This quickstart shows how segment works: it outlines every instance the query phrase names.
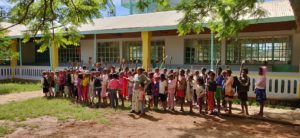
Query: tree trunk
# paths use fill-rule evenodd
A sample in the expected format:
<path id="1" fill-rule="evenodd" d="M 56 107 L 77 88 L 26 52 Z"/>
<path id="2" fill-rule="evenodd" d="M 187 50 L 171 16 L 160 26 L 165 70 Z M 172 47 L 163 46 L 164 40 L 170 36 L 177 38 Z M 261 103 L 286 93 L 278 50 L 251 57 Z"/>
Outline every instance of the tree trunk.
<path id="1" fill-rule="evenodd" d="M 297 27 L 297 31 L 300 32 L 300 0 L 289 0 L 294 13 L 294 14 L 296 21 Z"/>

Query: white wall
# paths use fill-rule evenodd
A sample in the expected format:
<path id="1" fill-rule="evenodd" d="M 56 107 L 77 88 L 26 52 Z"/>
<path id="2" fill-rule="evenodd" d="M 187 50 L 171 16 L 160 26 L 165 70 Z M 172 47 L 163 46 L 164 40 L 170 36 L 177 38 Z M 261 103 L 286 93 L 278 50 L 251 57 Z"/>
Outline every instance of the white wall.
<path id="1" fill-rule="evenodd" d="M 195 38 L 201 38 L 210 39 L 210 34 L 203 34 L 199 35 L 191 35 L 183 37 L 173 36 L 152 37 L 152 40 L 163 40 L 165 41 L 166 51 L 166 55 L 168 55 L 168 57 L 165 62 L 169 63 L 172 55 L 173 58 L 172 63 L 173 64 L 184 64 L 184 39 Z M 243 37 L 255 37 L 260 36 L 264 37 L 264 36 L 285 35 L 292 35 L 293 37 L 293 50 L 292 65 L 297 66 L 299 66 L 300 60 L 300 53 L 299 55 L 300 49 L 300 33 L 296 34 L 295 35 L 295 31 L 291 30 L 286 30 L 288 31 L 269 31 L 263 32 L 241 33 L 240 36 Z M 81 40 L 81 58 L 84 63 L 87 63 L 89 57 L 95 58 L 94 55 L 93 47 L 94 43 L 93 39 L 89 39 L 87 40 Z M 114 41 L 118 41 L 121 43 L 124 41 L 141 41 L 141 38 L 124 38 L 120 39 L 97 39 L 97 43 L 100 42 Z M 122 53 L 123 55 L 127 53 Z"/>
<path id="2" fill-rule="evenodd" d="M 80 44 L 81 48 L 81 60 L 83 61 L 84 65 L 86 65 L 88 61 L 88 58 L 91 57 L 92 57 L 93 60 L 95 58 L 93 52 L 94 54 L 93 45 L 94 45 L 93 41 L 94 43 L 93 39 L 88 39 L 86 40 L 81 40 Z"/>
<path id="3" fill-rule="evenodd" d="M 170 36 L 166 37 L 163 37 L 163 38 L 165 41 L 166 56 L 167 54 L 168 56 L 167 60 L 166 58 L 166 63 L 169 64 L 170 62 L 171 57 L 173 58 L 172 63 L 173 64 L 184 64 L 184 39 L 182 37 L 174 36 Z"/>

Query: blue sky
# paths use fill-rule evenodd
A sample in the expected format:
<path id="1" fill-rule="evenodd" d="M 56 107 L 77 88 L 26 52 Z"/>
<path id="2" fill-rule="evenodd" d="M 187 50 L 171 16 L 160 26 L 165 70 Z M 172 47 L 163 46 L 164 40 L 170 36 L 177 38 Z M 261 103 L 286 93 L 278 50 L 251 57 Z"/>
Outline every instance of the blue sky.
<path id="1" fill-rule="evenodd" d="M 114 3 L 116 8 L 116 14 L 117 16 L 121 16 L 128 15 L 129 13 L 129 9 L 125 8 L 121 6 L 121 0 L 113 0 Z M 7 8 L 11 7 L 12 6 L 11 4 L 6 1 L 8 0 L 0 0 L 0 7 Z M 103 12 L 102 11 L 103 15 L 103 16 L 107 16 L 107 13 Z"/>
<path id="2" fill-rule="evenodd" d="M 129 15 L 129 9 L 121 6 L 121 0 L 113 0 L 114 3 L 116 8 L 116 16 L 122 16 Z M 11 7 L 11 4 L 6 1 L 8 0 L 0 0 L 0 7 L 2 7 L 6 8 Z M 102 11 L 103 15 L 103 16 L 107 16 L 107 13 Z M 269 1 L 274 1 L 272 0 L 264 0 L 268 2 Z"/>

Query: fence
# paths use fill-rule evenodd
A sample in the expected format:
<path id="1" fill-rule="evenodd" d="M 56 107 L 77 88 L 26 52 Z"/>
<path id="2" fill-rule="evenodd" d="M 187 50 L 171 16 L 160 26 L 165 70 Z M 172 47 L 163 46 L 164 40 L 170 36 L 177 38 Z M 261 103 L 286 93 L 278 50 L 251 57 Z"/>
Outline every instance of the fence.
<path id="1" fill-rule="evenodd" d="M 300 99 L 300 77 L 298 73 L 268 73 L 267 80 L 267 87 L 266 89 L 267 97 L 271 99 Z M 15 78 L 23 79 L 36 80 L 40 80 L 43 71 L 47 71 L 51 70 L 49 66 L 19 66 L 15 68 Z M 10 79 L 11 77 L 12 71 L 10 67 L 11 66 L 0 66 L 0 80 L 3 79 Z M 250 75 L 251 81 L 251 87 L 249 93 L 248 92 L 249 97 L 255 97 L 255 92 L 254 94 L 255 87 L 255 83 L 259 76 L 255 75 Z M 63 70 L 63 66 L 58 69 Z M 255 74 L 257 73 L 253 73 L 251 74 Z"/>

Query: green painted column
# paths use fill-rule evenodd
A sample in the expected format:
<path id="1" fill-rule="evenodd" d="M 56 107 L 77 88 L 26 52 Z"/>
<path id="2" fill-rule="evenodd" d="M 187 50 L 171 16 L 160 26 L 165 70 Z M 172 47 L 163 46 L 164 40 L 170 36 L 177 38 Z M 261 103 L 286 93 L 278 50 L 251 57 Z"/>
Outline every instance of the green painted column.
<path id="1" fill-rule="evenodd" d="M 93 52 L 93 62 L 96 63 L 97 61 L 97 41 L 96 34 L 94 34 L 94 39 Z"/>
<path id="2" fill-rule="evenodd" d="M 210 53 L 211 59 L 210 60 L 211 66 L 210 66 L 212 71 L 213 69 L 214 71 L 214 35 L 212 31 L 211 33 L 211 48 L 209 49 L 211 49 Z"/>
<path id="3" fill-rule="evenodd" d="M 20 61 L 19 65 L 22 66 L 22 42 L 20 38 L 19 41 L 19 63 Z"/>

